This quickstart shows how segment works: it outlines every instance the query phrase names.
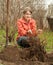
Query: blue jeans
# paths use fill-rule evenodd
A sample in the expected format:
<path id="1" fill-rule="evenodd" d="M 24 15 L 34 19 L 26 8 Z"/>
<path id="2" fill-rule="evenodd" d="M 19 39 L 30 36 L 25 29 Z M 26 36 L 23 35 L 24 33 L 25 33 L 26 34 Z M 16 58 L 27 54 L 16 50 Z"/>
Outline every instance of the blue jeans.
<path id="1" fill-rule="evenodd" d="M 17 40 L 17 44 L 22 47 L 26 48 L 30 47 L 30 46 L 27 41 L 27 36 L 22 36 Z"/>

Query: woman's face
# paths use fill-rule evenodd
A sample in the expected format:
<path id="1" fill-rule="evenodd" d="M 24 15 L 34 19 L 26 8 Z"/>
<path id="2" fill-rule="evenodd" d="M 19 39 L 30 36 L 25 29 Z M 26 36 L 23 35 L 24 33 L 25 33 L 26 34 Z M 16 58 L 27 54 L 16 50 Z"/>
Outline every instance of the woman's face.
<path id="1" fill-rule="evenodd" d="M 28 22 L 31 18 L 31 13 L 32 12 L 28 11 L 24 14 L 24 17 Z"/>

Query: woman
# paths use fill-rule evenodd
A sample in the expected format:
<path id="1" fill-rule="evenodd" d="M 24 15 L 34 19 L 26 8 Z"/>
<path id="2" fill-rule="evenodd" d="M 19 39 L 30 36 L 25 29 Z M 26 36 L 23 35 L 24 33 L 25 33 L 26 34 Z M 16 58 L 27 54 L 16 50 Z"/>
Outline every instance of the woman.
<path id="1" fill-rule="evenodd" d="M 31 36 L 37 36 L 38 33 L 42 31 L 43 30 L 38 29 L 40 30 L 37 30 L 36 22 L 32 17 L 32 12 L 30 7 L 26 7 L 24 11 L 23 12 L 23 17 L 18 20 L 17 23 L 18 36 L 17 37 L 17 44 L 25 48 L 31 47 L 30 46 L 27 41 L 28 37 Z"/>

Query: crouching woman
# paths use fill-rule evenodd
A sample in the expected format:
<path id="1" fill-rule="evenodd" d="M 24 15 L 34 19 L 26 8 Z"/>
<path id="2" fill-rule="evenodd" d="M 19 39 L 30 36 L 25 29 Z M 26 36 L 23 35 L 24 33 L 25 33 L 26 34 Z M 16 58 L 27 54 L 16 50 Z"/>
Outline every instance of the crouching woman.
<path id="1" fill-rule="evenodd" d="M 31 36 L 37 36 L 38 32 L 39 33 L 43 31 L 39 29 L 38 31 L 37 28 L 36 22 L 32 17 L 32 12 L 30 7 L 26 7 L 23 12 L 23 17 L 21 18 L 17 21 L 17 25 L 18 35 L 16 41 L 17 39 L 17 44 L 22 47 L 25 48 L 31 47 L 30 46 L 27 41 L 28 37 Z"/>

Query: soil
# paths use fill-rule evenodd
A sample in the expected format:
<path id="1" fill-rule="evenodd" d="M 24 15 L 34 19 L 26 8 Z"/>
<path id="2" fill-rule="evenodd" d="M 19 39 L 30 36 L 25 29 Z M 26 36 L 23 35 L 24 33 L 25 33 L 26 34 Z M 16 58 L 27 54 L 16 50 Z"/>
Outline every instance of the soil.
<path id="1" fill-rule="evenodd" d="M 34 57 L 28 58 L 27 60 L 26 57 L 23 54 L 25 54 L 25 53 L 21 54 L 22 50 L 23 52 L 26 51 L 26 49 L 24 50 L 20 48 L 18 49 L 18 47 L 17 46 L 7 46 L 6 48 L 4 48 L 4 50 L 2 52 L 0 52 L 0 63 L 4 64 L 4 65 L 53 65 L 53 53 L 47 54 L 47 61 L 44 61 L 44 62 L 40 61 L 36 58 L 36 56 L 33 56 Z M 33 58 L 34 59 L 35 58 L 35 60 L 31 60 L 31 58 Z M 26 53 L 28 54 L 29 53 L 28 51 Z M 29 57 L 29 56 L 26 56 Z M 29 50 L 27 49 L 27 50 Z M 24 57 L 23 57 L 24 56 Z"/>

